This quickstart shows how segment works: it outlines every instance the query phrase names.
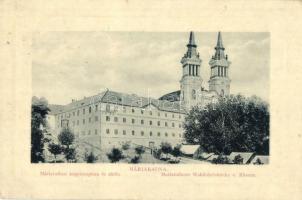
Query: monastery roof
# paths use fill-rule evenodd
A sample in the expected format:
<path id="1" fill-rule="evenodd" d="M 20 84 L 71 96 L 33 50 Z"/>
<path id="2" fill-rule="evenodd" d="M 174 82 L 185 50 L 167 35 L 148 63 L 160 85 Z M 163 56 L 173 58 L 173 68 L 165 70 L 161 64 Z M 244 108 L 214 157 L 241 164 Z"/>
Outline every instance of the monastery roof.
<path id="1" fill-rule="evenodd" d="M 200 147 L 200 145 L 182 145 L 180 149 L 180 151 L 184 154 L 189 155 L 193 155 Z"/>
<path id="2" fill-rule="evenodd" d="M 85 106 L 101 102 L 104 103 L 116 104 L 119 105 L 135 107 L 144 108 L 150 105 L 154 106 L 155 107 L 160 110 L 164 111 L 180 113 L 186 113 L 186 112 L 183 107 L 179 101 L 173 102 L 172 102 L 165 100 L 160 100 L 152 98 L 145 97 L 141 97 L 137 95 L 133 94 L 130 94 L 122 93 L 108 90 L 98 94 L 90 97 L 84 97 L 83 99 L 79 100 L 74 100 L 70 103 L 55 110 L 57 112 L 52 112 L 53 114 L 58 113 L 64 112 L 75 109 Z"/>
<path id="3" fill-rule="evenodd" d="M 180 99 L 180 93 L 181 93 L 179 89 L 178 91 L 176 91 L 166 94 L 159 98 L 159 100 L 166 100 L 172 102 L 181 100 Z"/>

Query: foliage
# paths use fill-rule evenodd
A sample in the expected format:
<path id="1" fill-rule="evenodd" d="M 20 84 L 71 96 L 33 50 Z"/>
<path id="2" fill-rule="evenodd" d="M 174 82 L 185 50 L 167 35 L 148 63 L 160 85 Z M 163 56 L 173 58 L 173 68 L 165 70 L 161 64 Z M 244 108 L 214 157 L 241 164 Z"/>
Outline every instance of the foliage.
<path id="1" fill-rule="evenodd" d="M 230 162 L 230 161 L 227 156 L 226 156 L 222 154 L 221 153 L 218 157 L 213 159 L 212 162 L 212 163 L 217 164 L 229 164 Z"/>
<path id="2" fill-rule="evenodd" d="M 172 152 L 172 147 L 170 143 L 166 142 L 162 142 L 160 148 L 161 146 L 161 152 L 167 154 Z"/>
<path id="3" fill-rule="evenodd" d="M 107 154 L 108 159 L 113 163 L 115 163 L 124 158 L 124 157 L 121 150 L 117 148 L 112 148 L 111 152 Z"/>
<path id="4" fill-rule="evenodd" d="M 48 146 L 48 148 L 49 152 L 53 154 L 55 158 L 55 163 L 56 161 L 56 156 L 62 153 L 63 149 L 62 149 L 61 145 L 53 143 L 50 143 Z"/>
<path id="5" fill-rule="evenodd" d="M 127 142 L 122 145 L 122 149 L 126 151 L 127 150 L 130 148 L 130 144 L 131 143 Z"/>
<path id="6" fill-rule="evenodd" d="M 68 147 L 72 144 L 73 144 L 75 137 L 73 132 L 68 128 L 64 128 L 60 133 L 58 136 L 58 139 L 61 144 L 66 146 Z"/>
<path id="7" fill-rule="evenodd" d="M 234 158 L 233 163 L 236 164 L 243 164 L 243 159 L 240 155 L 236 155 Z"/>
<path id="8" fill-rule="evenodd" d="M 162 151 L 161 149 L 154 149 L 152 153 L 155 158 L 160 159 L 160 158 Z"/>
<path id="9" fill-rule="evenodd" d="M 180 156 L 181 155 L 180 146 L 180 145 L 176 146 L 175 146 L 172 151 L 171 154 L 176 157 Z"/>
<path id="10" fill-rule="evenodd" d="M 142 158 L 138 155 L 136 155 L 131 159 L 130 163 L 134 163 L 135 164 L 140 162 L 140 158 Z"/>
<path id="11" fill-rule="evenodd" d="M 86 151 L 84 160 L 88 163 L 95 163 L 98 159 L 98 157 L 94 155 L 94 153 L 93 152 L 87 153 Z"/>
<path id="12" fill-rule="evenodd" d="M 76 152 L 75 148 L 65 148 L 63 151 L 65 155 L 66 160 L 69 162 L 75 162 L 76 160 Z"/>
<path id="13" fill-rule="evenodd" d="M 44 162 L 44 155 L 43 155 L 45 139 L 43 128 L 46 127 L 46 117 L 48 113 L 50 110 L 48 107 L 48 103 L 46 99 L 44 98 L 40 98 L 34 97 L 32 98 L 31 117 L 31 162 L 33 163 Z"/>
<path id="14" fill-rule="evenodd" d="M 184 126 L 185 132 L 184 136 L 187 142 L 193 144 L 200 144 L 206 152 L 211 152 L 228 155 L 232 152 L 255 152 L 262 155 L 269 155 L 269 112 L 267 103 L 266 103 L 259 98 L 254 96 L 247 98 L 240 95 L 232 95 L 230 96 L 222 97 L 218 99 L 218 102 L 209 104 L 202 108 L 198 106 L 193 107 L 189 114 L 186 118 Z"/>
<path id="15" fill-rule="evenodd" d="M 140 157 L 142 153 L 143 154 L 145 151 L 144 147 L 142 146 L 139 146 L 135 147 L 135 151 Z"/>

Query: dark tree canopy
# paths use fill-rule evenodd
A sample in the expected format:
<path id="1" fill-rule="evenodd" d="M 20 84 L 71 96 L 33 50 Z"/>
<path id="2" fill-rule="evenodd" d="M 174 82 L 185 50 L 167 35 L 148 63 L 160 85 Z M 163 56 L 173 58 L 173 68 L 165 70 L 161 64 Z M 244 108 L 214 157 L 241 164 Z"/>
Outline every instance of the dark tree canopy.
<path id="1" fill-rule="evenodd" d="M 172 147 L 170 143 L 164 142 L 162 143 L 161 144 L 161 151 L 166 154 L 173 152 L 172 151 Z"/>
<path id="2" fill-rule="evenodd" d="M 110 153 L 107 154 L 108 159 L 113 163 L 115 163 L 124 158 L 123 153 L 120 149 L 116 148 L 113 148 Z"/>
<path id="3" fill-rule="evenodd" d="M 58 136 L 58 139 L 61 144 L 66 146 L 68 147 L 72 144 L 73 144 L 75 138 L 74 134 L 70 129 L 66 128 L 64 128 L 60 133 Z"/>
<path id="4" fill-rule="evenodd" d="M 40 162 L 44 162 L 44 158 L 43 154 L 44 148 L 45 139 L 43 130 L 46 126 L 46 117 L 49 111 L 48 104 L 47 100 L 44 98 L 40 98 L 34 97 L 32 98 L 31 119 L 31 162 L 35 163 Z"/>
<path id="5" fill-rule="evenodd" d="M 268 155 L 269 153 L 269 111 L 267 103 L 266 103 L 259 98 L 254 96 L 249 98 L 244 97 L 240 95 L 219 98 L 218 102 L 209 104 L 203 108 L 197 106 L 193 107 L 189 114 L 186 118 L 184 126 L 185 132 L 185 138 L 188 143 L 201 145 L 205 151 L 210 152 L 228 154 L 234 151 L 239 152 L 256 152 L 257 154 Z"/>

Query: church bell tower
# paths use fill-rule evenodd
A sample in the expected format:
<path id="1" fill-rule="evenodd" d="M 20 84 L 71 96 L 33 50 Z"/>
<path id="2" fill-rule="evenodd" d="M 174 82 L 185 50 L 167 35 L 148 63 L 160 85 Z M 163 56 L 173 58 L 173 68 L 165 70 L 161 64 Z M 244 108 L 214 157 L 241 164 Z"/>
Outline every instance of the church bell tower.
<path id="1" fill-rule="evenodd" d="M 193 32 L 190 32 L 189 41 L 187 45 L 187 51 L 182 58 L 181 61 L 183 72 L 182 77 L 180 81 L 181 92 L 180 99 L 185 107 L 188 111 L 192 106 L 194 106 L 199 102 L 198 97 L 201 93 L 202 79 L 200 75 L 200 69 L 202 61 L 199 56 L 199 54 L 197 51 L 197 46 L 195 42 L 195 37 Z"/>
<path id="2" fill-rule="evenodd" d="M 228 74 L 230 63 L 232 62 L 228 61 L 228 56 L 224 54 L 225 47 L 224 49 L 222 41 L 221 33 L 219 31 L 218 35 L 217 44 L 215 48 L 215 54 L 210 61 L 209 64 L 211 68 L 211 74 L 209 82 L 209 90 L 211 91 L 215 91 L 221 96 L 229 95 L 230 93 L 230 84 L 231 80 L 229 78 L 229 72 Z"/>

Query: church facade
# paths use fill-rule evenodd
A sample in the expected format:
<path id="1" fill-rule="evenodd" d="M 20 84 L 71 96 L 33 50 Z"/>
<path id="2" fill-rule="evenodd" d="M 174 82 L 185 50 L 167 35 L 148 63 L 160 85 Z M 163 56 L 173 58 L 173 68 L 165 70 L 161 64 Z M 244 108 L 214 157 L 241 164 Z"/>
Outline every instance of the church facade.
<path id="1" fill-rule="evenodd" d="M 214 54 L 209 63 L 211 70 L 211 76 L 209 82 L 209 90 L 205 90 L 202 86 L 203 81 L 201 73 L 202 60 L 197 50 L 194 33 L 190 31 L 189 41 L 187 45 L 187 51 L 181 59 L 182 71 L 182 76 L 180 82 L 180 90 L 164 95 L 158 99 L 117 92 L 109 90 L 104 91 L 96 95 L 79 100 L 73 100 L 69 104 L 61 106 L 50 106 L 51 111 L 50 115 L 53 119 L 53 131 L 54 135 L 58 135 L 61 130 L 67 127 L 73 131 L 78 141 L 94 146 L 94 147 L 107 149 L 113 146 L 119 146 L 127 142 L 152 148 L 158 146 L 163 142 L 168 142 L 174 145 L 184 142 L 184 135 L 183 124 L 186 116 L 192 106 L 200 105 L 202 106 L 218 98 L 219 95 L 228 95 L 230 92 L 230 85 L 229 72 L 230 63 L 223 47 L 221 33 L 219 32 Z"/>

